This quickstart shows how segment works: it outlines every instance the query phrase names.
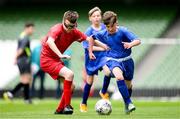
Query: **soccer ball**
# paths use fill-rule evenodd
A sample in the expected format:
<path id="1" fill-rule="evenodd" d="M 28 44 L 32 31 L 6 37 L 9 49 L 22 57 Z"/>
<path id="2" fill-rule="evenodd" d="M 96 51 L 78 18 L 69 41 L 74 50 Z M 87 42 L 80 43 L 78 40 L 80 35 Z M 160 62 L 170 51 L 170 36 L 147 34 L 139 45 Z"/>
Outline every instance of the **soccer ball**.
<path id="1" fill-rule="evenodd" d="M 111 102 L 107 100 L 103 99 L 102 99 L 98 101 L 97 102 L 95 106 L 95 111 L 100 115 L 109 115 L 112 111 L 112 109 Z"/>

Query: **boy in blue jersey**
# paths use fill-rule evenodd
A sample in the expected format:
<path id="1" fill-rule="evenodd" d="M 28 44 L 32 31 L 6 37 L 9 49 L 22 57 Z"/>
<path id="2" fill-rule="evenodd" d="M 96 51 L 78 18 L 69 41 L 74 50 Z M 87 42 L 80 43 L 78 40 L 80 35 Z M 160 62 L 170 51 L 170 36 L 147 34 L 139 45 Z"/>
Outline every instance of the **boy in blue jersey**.
<path id="1" fill-rule="evenodd" d="M 106 26 L 106 30 L 101 31 L 93 35 L 93 39 L 97 39 L 106 44 L 110 47 L 110 50 L 106 53 L 107 58 L 106 59 L 107 61 L 105 66 L 103 66 L 103 72 L 104 70 L 106 76 L 114 76 L 117 80 L 117 84 L 119 91 L 121 94 L 123 98 L 125 105 L 125 110 L 126 114 L 128 114 L 133 111 L 135 110 L 135 106 L 133 104 L 131 99 L 130 99 L 132 91 L 132 84 L 131 82 L 133 78 L 134 70 L 134 63 L 131 56 L 131 48 L 140 44 L 140 41 L 137 36 L 124 27 L 118 27 L 117 19 L 117 15 L 113 12 L 112 11 L 108 11 L 103 14 L 103 21 Z M 91 59 L 95 58 L 90 55 Z M 89 48 L 92 50 L 92 47 Z"/>
<path id="2" fill-rule="evenodd" d="M 80 105 L 80 111 L 83 112 L 87 112 L 87 103 L 88 97 L 90 93 L 91 88 L 94 78 L 94 76 L 98 74 L 98 70 L 104 66 L 105 64 L 105 60 L 102 59 L 105 58 L 105 52 L 106 52 L 103 48 L 95 46 L 93 46 L 94 55 L 96 56 L 96 60 L 90 60 L 88 52 L 89 45 L 87 41 L 83 41 L 83 47 L 85 50 L 85 68 L 87 73 L 87 77 L 84 79 L 86 79 L 86 83 L 84 87 L 83 93 L 83 97 L 82 101 Z M 88 14 L 89 14 L 89 20 L 91 21 L 92 25 L 89 27 L 87 29 L 85 33 L 88 36 L 90 36 L 95 33 L 105 29 L 106 28 L 104 24 L 101 23 L 101 19 L 102 19 L 101 15 L 101 11 L 98 7 L 94 7 L 94 8 L 90 10 Z M 100 96 L 103 98 L 108 99 L 108 93 L 105 92 L 107 92 L 107 88 L 106 87 L 108 87 L 110 81 L 110 77 L 109 76 L 105 76 L 104 79 L 104 85 L 108 85 L 103 87 L 105 87 L 104 90 L 103 88 L 104 94 L 101 90 L 100 92 Z"/>

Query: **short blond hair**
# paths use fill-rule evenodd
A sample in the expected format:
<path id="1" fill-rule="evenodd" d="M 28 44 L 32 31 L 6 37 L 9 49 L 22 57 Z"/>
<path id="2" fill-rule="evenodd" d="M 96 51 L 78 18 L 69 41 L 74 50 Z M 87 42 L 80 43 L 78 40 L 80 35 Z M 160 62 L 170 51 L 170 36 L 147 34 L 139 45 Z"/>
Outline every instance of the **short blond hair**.
<path id="1" fill-rule="evenodd" d="M 99 7 L 95 7 L 91 9 L 88 14 L 89 16 L 90 18 L 94 12 L 99 11 L 101 15 L 101 11 Z"/>

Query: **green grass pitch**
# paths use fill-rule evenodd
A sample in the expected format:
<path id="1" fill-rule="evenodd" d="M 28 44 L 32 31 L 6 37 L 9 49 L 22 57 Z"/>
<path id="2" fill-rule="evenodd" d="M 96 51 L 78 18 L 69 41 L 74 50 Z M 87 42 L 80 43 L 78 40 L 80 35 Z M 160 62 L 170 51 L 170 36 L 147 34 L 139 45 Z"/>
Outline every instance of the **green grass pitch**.
<path id="1" fill-rule="evenodd" d="M 155 101 L 141 101 L 135 100 L 134 103 L 136 105 L 137 109 L 135 112 L 130 115 L 126 115 L 125 116 L 123 108 L 124 109 L 122 101 L 111 101 L 112 103 L 112 108 L 113 110 L 110 116 L 104 116 L 96 114 L 94 107 L 95 104 L 98 99 L 97 98 L 93 98 L 89 99 L 88 104 L 88 112 L 86 113 L 81 113 L 79 110 L 79 104 L 81 100 L 80 98 L 73 98 L 72 103 L 74 107 L 74 111 L 73 115 L 55 115 L 53 114 L 55 110 L 58 103 L 58 100 L 49 99 L 39 100 L 34 100 L 34 104 L 30 105 L 24 104 L 23 100 L 17 99 L 12 102 L 14 103 L 7 102 L 3 100 L 0 99 L 0 119 L 180 119 L 180 101 L 167 102 Z"/>

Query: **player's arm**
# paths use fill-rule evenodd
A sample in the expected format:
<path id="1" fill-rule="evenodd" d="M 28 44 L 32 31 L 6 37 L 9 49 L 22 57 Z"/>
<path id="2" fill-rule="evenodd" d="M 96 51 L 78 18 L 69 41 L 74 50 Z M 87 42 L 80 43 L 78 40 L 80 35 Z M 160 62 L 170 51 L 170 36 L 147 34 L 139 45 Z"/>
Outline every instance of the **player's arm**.
<path id="1" fill-rule="evenodd" d="M 17 60 L 19 56 L 23 54 L 23 49 L 21 48 L 19 48 L 16 53 L 15 58 L 14 64 L 17 64 Z"/>
<path id="2" fill-rule="evenodd" d="M 128 28 L 122 27 L 122 32 L 123 30 L 124 35 L 127 39 L 127 41 L 123 42 L 122 42 L 124 46 L 125 49 L 129 49 L 140 44 L 141 42 L 141 40 L 136 36 L 138 35 L 136 35 L 132 32 L 127 29 Z"/>
<path id="3" fill-rule="evenodd" d="M 89 50 L 88 48 L 89 52 L 89 57 L 91 60 L 96 59 L 95 55 L 93 53 L 94 40 L 92 36 L 89 37 L 88 36 L 86 40 L 89 42 Z"/>
<path id="4" fill-rule="evenodd" d="M 96 46 L 93 46 L 93 51 L 105 51 L 106 49 L 100 46 L 105 46 L 101 44 L 103 43 L 98 43 L 98 40 L 97 42 L 95 41 L 94 45 Z M 91 28 L 88 28 L 85 33 L 85 35 L 90 36 L 94 33 L 89 29 Z M 86 46 L 86 45 L 87 44 L 83 45 Z M 89 47 L 84 47 L 87 48 Z M 85 43 L 86 43 L 86 42 L 85 41 Z"/>
<path id="5" fill-rule="evenodd" d="M 138 39 L 136 39 L 131 42 L 122 42 L 124 46 L 125 49 L 129 49 L 133 47 L 141 44 L 141 41 Z"/>
<path id="6" fill-rule="evenodd" d="M 95 46 L 93 46 L 93 51 L 105 51 L 105 49 L 101 47 Z"/>
<path id="7" fill-rule="evenodd" d="M 61 58 L 70 59 L 70 56 L 66 55 L 63 55 L 59 50 L 56 45 L 54 41 L 55 41 L 52 37 L 48 37 L 48 40 L 46 42 L 52 51 Z"/>
<path id="8" fill-rule="evenodd" d="M 14 64 L 17 64 L 17 60 L 25 51 L 27 55 L 29 56 L 30 55 L 30 51 L 28 51 L 26 52 L 26 47 L 28 43 L 28 39 L 20 39 L 22 40 L 21 43 L 16 52 Z"/>
<path id="9" fill-rule="evenodd" d="M 104 49 L 100 51 L 109 50 L 110 49 L 107 45 L 98 40 L 95 40 L 94 42 L 95 46 L 92 47 L 97 47 L 97 45 L 100 49 Z M 93 50 L 95 51 L 94 48 Z"/>

